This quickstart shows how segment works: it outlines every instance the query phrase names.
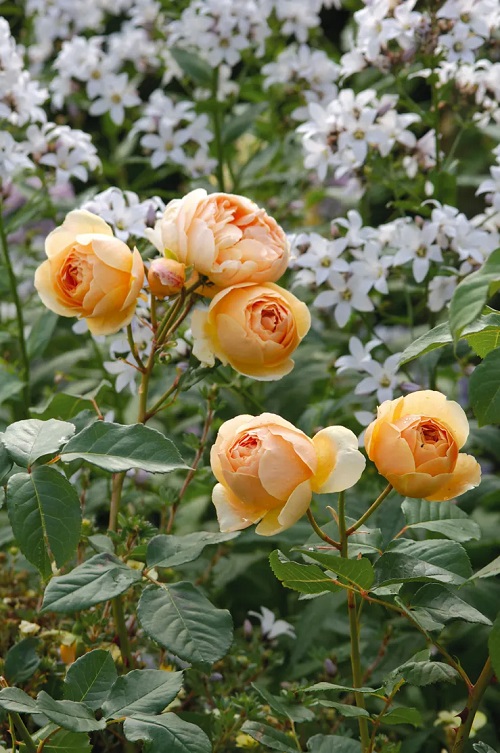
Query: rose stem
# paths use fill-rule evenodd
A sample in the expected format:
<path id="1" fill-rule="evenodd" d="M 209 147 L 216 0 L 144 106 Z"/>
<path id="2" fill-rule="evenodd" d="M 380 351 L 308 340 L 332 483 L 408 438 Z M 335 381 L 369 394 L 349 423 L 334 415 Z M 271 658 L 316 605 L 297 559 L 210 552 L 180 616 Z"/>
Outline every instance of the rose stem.
<path id="1" fill-rule="evenodd" d="M 307 516 L 310 523 L 313 529 L 318 536 L 324 541 L 328 543 L 340 551 L 342 545 L 328 536 L 321 528 L 315 519 L 309 507 L 307 511 Z"/>
<path id="2" fill-rule="evenodd" d="M 391 484 L 388 484 L 387 486 L 377 498 L 365 513 L 346 531 L 346 535 L 348 536 L 355 532 L 376 510 L 382 503 L 389 494 L 393 488 Z"/>
<path id="3" fill-rule="evenodd" d="M 184 495 L 196 472 L 199 463 L 202 457 L 207 441 L 210 430 L 214 417 L 214 408 L 213 404 L 216 396 L 216 387 L 215 385 L 207 399 L 207 413 L 198 449 L 190 469 L 182 486 L 176 501 L 171 505 L 168 523 L 166 527 L 166 533 L 169 534 L 171 533 L 176 513 Z"/>
<path id="4" fill-rule="evenodd" d="M 356 597 L 354 591 L 349 589 L 347 593 L 347 599 L 351 645 L 351 663 L 354 689 L 362 686 L 362 678 L 361 661 L 359 645 L 359 628 L 356 610 Z M 346 529 L 345 516 L 345 499 L 344 492 L 339 492 L 338 507 L 339 529 L 341 548 L 341 557 L 348 559 L 348 538 L 349 534 Z M 359 717 L 358 722 L 363 753 L 369 750 L 370 742 L 367 720 L 363 717 Z M 366 709 L 363 693 L 354 692 L 357 708 Z"/>
<path id="5" fill-rule="evenodd" d="M 470 691 L 467 703 L 460 715 L 461 720 L 461 724 L 458 729 L 454 745 L 452 749 L 452 753 L 463 753 L 471 731 L 472 725 L 482 697 L 494 674 L 490 658 L 488 657 L 477 681 Z"/>
<path id="6" fill-rule="evenodd" d="M 28 419 L 30 404 L 30 365 L 24 333 L 24 323 L 22 307 L 17 288 L 17 281 L 10 258 L 6 233 L 3 218 L 3 201 L 0 193 L 0 237 L 5 264 L 9 280 L 10 290 L 14 302 L 16 313 L 19 346 L 22 364 L 23 390 L 23 397 L 24 405 L 23 416 Z"/>

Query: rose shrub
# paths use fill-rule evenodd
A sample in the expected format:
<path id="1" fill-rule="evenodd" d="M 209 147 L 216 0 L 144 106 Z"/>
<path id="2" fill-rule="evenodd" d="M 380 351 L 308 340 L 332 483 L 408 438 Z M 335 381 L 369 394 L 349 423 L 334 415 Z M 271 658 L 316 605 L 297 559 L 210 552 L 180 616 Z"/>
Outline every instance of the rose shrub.
<path id="1" fill-rule="evenodd" d="M 240 530 L 260 521 L 255 532 L 264 535 L 272 535 L 290 527 L 306 512 L 310 504 L 313 492 L 324 493 L 343 491 L 357 483 L 365 467 L 365 457 L 359 452 L 357 439 L 353 432 L 342 426 L 328 427 L 320 431 L 311 439 L 289 422 L 272 413 L 264 413 L 259 416 L 241 415 L 225 422 L 220 428 L 210 456 L 212 470 L 219 483 L 214 487 L 212 500 L 216 508 L 221 531 Z"/>
<path id="2" fill-rule="evenodd" d="M 385 401 L 378 409 L 377 418 L 368 426 L 365 436 L 365 445 L 369 458 L 373 460 L 379 471 L 400 494 L 410 497 L 424 498 L 430 501 L 444 501 L 460 495 L 479 484 L 481 473 L 479 463 L 472 456 L 458 452 L 466 442 L 469 432 L 469 425 L 464 411 L 458 403 L 448 400 L 444 394 L 430 390 L 422 390 L 394 400 Z"/>
<path id="3" fill-rule="evenodd" d="M 192 318 L 192 329 L 194 340 L 193 354 L 204 364 L 214 366 L 216 356 L 225 364 L 229 364 L 239 373 L 261 380 L 276 380 L 293 370 L 294 362 L 290 357 L 310 329 L 310 314 L 306 305 L 289 292 L 274 284 L 254 285 L 247 283 L 221 290 L 212 300 L 208 311 L 195 311 Z"/>
<path id="4" fill-rule="evenodd" d="M 194 268 L 199 273 L 206 276 L 218 287 L 226 287 L 245 282 L 260 283 L 277 281 L 287 268 L 289 256 L 289 246 L 285 233 L 273 218 L 248 198 L 232 194 L 220 193 L 207 194 L 204 189 L 196 189 L 181 199 L 175 199 L 168 204 L 162 217 L 155 225 L 154 230 L 146 231 L 150 240 L 160 252 Z"/>
<path id="5" fill-rule="evenodd" d="M 45 248 L 48 259 L 39 266 L 35 276 L 35 286 L 43 302 L 49 309 L 62 316 L 85 318 L 91 332 L 95 335 L 112 334 L 128 324 L 132 319 L 144 279 L 144 266 L 137 248 L 132 252 L 124 242 L 114 237 L 111 227 L 99 217 L 85 210 L 76 210 L 69 213 L 61 226 L 52 231 L 46 239 Z"/>

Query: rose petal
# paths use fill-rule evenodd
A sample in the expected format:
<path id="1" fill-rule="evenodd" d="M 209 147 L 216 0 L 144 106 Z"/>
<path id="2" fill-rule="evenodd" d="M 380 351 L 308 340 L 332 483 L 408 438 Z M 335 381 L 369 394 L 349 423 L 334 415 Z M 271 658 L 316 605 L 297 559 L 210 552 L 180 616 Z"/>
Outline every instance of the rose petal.
<path id="1" fill-rule="evenodd" d="M 282 501 L 288 499 L 296 487 L 311 477 L 311 470 L 298 456 L 293 445 L 281 437 L 273 435 L 270 449 L 264 451 L 259 465 L 259 478 L 265 491 Z"/>
<path id="2" fill-rule="evenodd" d="M 245 518 L 240 515 L 234 507 L 230 504 L 228 492 L 222 484 L 217 484 L 214 488 L 212 494 L 212 501 L 216 509 L 217 516 L 221 532 L 230 532 L 245 529 L 261 517 L 261 515 L 252 519 Z"/>
<path id="3" fill-rule="evenodd" d="M 342 426 L 332 426 L 319 431 L 312 439 L 318 458 L 318 468 L 311 482 L 313 491 L 319 493 L 328 493 L 344 491 L 357 483 L 366 466 L 366 460 L 358 448 L 358 441 L 356 435 L 348 429 Z"/>
<path id="4" fill-rule="evenodd" d="M 458 455 L 454 471 L 448 477 L 445 484 L 439 488 L 437 492 L 424 496 L 429 501 L 445 501 L 454 498 L 479 485 L 481 478 L 481 468 L 479 464 L 473 456 L 462 453 Z"/>
<path id="5" fill-rule="evenodd" d="M 444 424 L 453 435 L 459 449 L 464 445 L 469 433 L 469 425 L 465 412 L 458 403 L 447 399 L 445 395 L 437 391 L 431 390 L 422 390 L 406 395 L 403 400 L 401 416 L 412 414 L 426 416 L 436 419 Z"/>
<path id="6" fill-rule="evenodd" d="M 45 244 L 46 253 L 49 258 L 55 255 L 75 242 L 77 234 L 99 234 L 109 236 L 113 236 L 113 232 L 110 226 L 99 217 L 85 210 L 72 210 L 66 217 L 62 225 L 51 232 L 47 237 Z"/>
<path id="7" fill-rule="evenodd" d="M 303 481 L 292 493 L 284 506 L 278 509 L 269 511 L 264 517 L 256 528 L 256 533 L 261 535 L 268 536 L 273 535 L 289 528 L 297 522 L 306 512 L 310 504 L 312 497 L 312 489 L 309 481 Z"/>

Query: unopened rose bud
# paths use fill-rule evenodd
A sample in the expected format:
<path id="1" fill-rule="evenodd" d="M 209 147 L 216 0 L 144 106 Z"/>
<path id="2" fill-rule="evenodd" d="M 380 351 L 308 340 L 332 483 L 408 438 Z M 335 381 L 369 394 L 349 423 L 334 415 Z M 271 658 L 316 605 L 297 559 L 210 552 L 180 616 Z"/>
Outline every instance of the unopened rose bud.
<path id="1" fill-rule="evenodd" d="M 185 284 L 185 265 L 173 259 L 161 258 L 152 260 L 148 273 L 148 281 L 150 289 L 154 296 L 160 299 L 179 293 Z"/>

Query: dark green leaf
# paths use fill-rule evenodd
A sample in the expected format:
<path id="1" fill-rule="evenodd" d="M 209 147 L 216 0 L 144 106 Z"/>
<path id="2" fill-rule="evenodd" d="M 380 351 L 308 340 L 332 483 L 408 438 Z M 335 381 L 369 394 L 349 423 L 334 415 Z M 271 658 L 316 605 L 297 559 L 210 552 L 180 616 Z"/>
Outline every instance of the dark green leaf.
<path id="1" fill-rule="evenodd" d="M 318 594 L 327 591 L 338 591 L 341 587 L 334 583 L 331 577 L 328 577 L 325 572 L 315 565 L 306 565 L 290 561 L 279 550 L 275 550 L 271 554 L 269 558 L 272 569 L 275 575 L 283 584 L 286 587 L 302 593 L 313 594 Z"/>
<path id="2" fill-rule="evenodd" d="M 394 708 L 382 717 L 382 723 L 388 725 L 410 724 L 415 727 L 422 726 L 423 721 L 420 713 L 416 708 L 408 707 L 397 707 L 399 708 Z"/>
<path id="3" fill-rule="evenodd" d="M 392 542 L 389 547 L 389 551 L 405 554 L 418 559 L 435 566 L 462 579 L 466 579 L 470 578 L 472 571 L 469 558 L 463 546 L 457 542 L 449 540 L 439 539 L 435 539 L 423 541 L 417 541 L 401 538 Z"/>
<path id="4" fill-rule="evenodd" d="M 74 395 L 67 393 L 62 392 L 54 394 L 47 403 L 41 408 L 32 409 L 31 412 L 37 415 L 43 420 L 54 418 L 61 418 L 67 421 L 71 419 L 84 410 L 93 411 L 95 417 L 96 416 L 94 407 L 91 401 L 81 396 Z"/>
<path id="5" fill-rule="evenodd" d="M 135 468 L 155 473 L 166 473 L 174 470 L 187 468 L 174 444 L 157 430 L 149 428 L 141 424 L 125 425 L 96 421 L 71 439 L 65 447 L 61 457 L 65 463 L 78 459 L 84 460 L 110 472 L 126 471 Z"/>
<path id="6" fill-rule="evenodd" d="M 0 405 L 21 392 L 24 386 L 24 382 L 19 377 L 0 368 Z"/>
<path id="7" fill-rule="evenodd" d="M 270 707 L 278 717 L 289 719 L 291 718 L 286 705 L 280 698 L 273 695 L 264 688 L 255 683 L 251 683 L 252 686 L 263 699 Z"/>
<path id="8" fill-rule="evenodd" d="M 13 687 L 0 689 L 0 707 L 7 711 L 22 713 L 34 713 L 36 709 L 36 701 L 19 688 Z"/>
<path id="9" fill-rule="evenodd" d="M 22 684 L 32 676 L 41 662 L 36 650 L 39 645 L 39 639 L 32 637 L 27 637 L 8 650 L 5 659 L 4 674 L 10 684 Z"/>
<path id="10" fill-rule="evenodd" d="M 147 546 L 147 567 L 174 567 L 195 560 L 207 545 L 216 545 L 232 539 L 238 536 L 240 532 L 228 533 L 215 533 L 200 531 L 181 536 L 169 535 L 159 535 L 152 538 Z"/>
<path id="11" fill-rule="evenodd" d="M 455 504 L 449 501 L 441 502 L 428 502 L 426 500 L 406 499 L 401 506 L 406 519 L 408 529 L 424 529 L 439 533 L 453 540 L 460 542 L 467 541 L 471 539 L 479 539 L 481 534 L 479 526 L 473 521 Z"/>
<path id="12" fill-rule="evenodd" d="M 147 634 L 161 645 L 184 660 L 204 666 L 213 663 L 225 655 L 232 641 L 232 621 L 230 613 L 226 610 L 216 608 L 201 592 L 188 582 L 181 582 L 171 585 L 162 584 L 148 586 L 143 592 L 138 607 L 138 616 L 142 626 Z"/>
<path id="13" fill-rule="evenodd" d="M 45 691 L 40 691 L 37 697 L 36 710 L 45 716 L 51 721 L 65 729 L 75 732 L 87 732 L 104 729 L 106 725 L 104 720 L 97 721 L 89 708 L 84 704 L 66 700 L 60 701 L 53 700 Z"/>
<path id="14" fill-rule="evenodd" d="M 439 682 L 446 682 L 455 683 L 459 676 L 456 670 L 447 664 L 435 661 L 412 661 L 406 663 L 401 667 L 394 671 L 394 675 L 401 677 L 410 684 L 421 687 Z"/>
<path id="15" fill-rule="evenodd" d="M 10 522 L 17 542 L 25 557 L 37 567 L 43 577 L 48 578 L 51 573 L 50 555 L 52 555 L 58 567 L 62 567 L 75 553 L 79 542 L 81 526 L 81 508 L 77 492 L 67 479 L 52 466 L 37 466 L 29 473 L 17 473 L 8 480 L 6 501 Z"/>
<path id="16" fill-rule="evenodd" d="M 375 694 L 379 692 L 380 688 L 364 687 L 355 688 L 351 686 L 342 685 L 326 682 L 320 682 L 311 686 L 301 689 L 305 692 L 322 692 L 326 691 L 347 692 L 358 692 L 364 694 Z"/>
<path id="17" fill-rule="evenodd" d="M 474 370 L 470 378 L 469 387 L 469 396 L 473 410 L 478 420 L 479 427 L 488 424 L 496 424 L 500 423 L 500 348 L 496 348 L 489 353 L 486 357 Z"/>
<path id="18" fill-rule="evenodd" d="M 361 744 L 357 741 L 350 738 L 343 737 L 336 735 L 325 735 L 317 734 L 307 740 L 307 750 L 311 753 L 361 753 Z"/>
<path id="19" fill-rule="evenodd" d="M 99 709 L 109 694 L 111 688 L 117 678 L 117 671 L 112 656 L 109 651 L 102 649 L 97 649 L 87 653 L 75 661 L 68 669 L 64 683 L 64 699 L 68 700 L 85 702 L 87 706 L 93 710 Z"/>
<path id="20" fill-rule="evenodd" d="M 481 269 L 469 275 L 457 286 L 450 303 L 449 315 L 450 319 L 450 327 L 453 337 L 458 338 L 466 326 L 479 317 L 488 299 L 492 287 L 500 278 L 500 249 L 496 249 L 489 257 Z"/>
<path id="21" fill-rule="evenodd" d="M 3 433 L 0 433 L 0 485 L 3 485 L 13 465 L 13 462 L 10 457 L 2 441 Z"/>
<path id="22" fill-rule="evenodd" d="M 242 726 L 242 732 L 247 734 L 263 746 L 284 753 L 297 753 L 297 749 L 290 737 L 284 733 L 268 725 L 259 722 L 247 721 Z"/>
<path id="23" fill-rule="evenodd" d="M 46 310 L 35 321 L 26 342 L 27 351 L 30 359 L 38 358 L 42 356 L 52 337 L 59 318 L 57 314 L 53 313 L 52 311 Z"/>
<path id="24" fill-rule="evenodd" d="M 361 590 L 368 590 L 374 581 L 374 571 L 371 563 L 367 558 L 355 559 L 346 559 L 336 555 L 312 550 L 300 548 L 300 552 L 317 561 Z"/>
<path id="25" fill-rule="evenodd" d="M 402 352 L 400 363 L 402 365 L 433 350 L 453 342 L 453 340 L 448 322 L 446 322 L 436 326 L 419 337 Z"/>
<path id="26" fill-rule="evenodd" d="M 425 581 L 432 581 L 460 585 L 464 583 L 465 579 L 449 571 L 402 553 L 388 551 L 377 562 L 375 566 L 375 570 L 377 577 L 376 587 L 384 586 L 394 583 L 399 583 Z"/>
<path id="27" fill-rule="evenodd" d="M 489 654 L 494 671 L 497 678 L 500 677 L 500 613 L 494 621 L 493 626 L 488 639 Z"/>
<path id="28" fill-rule="evenodd" d="M 150 669 L 143 669 L 132 671 L 116 680 L 106 701 L 101 708 L 106 719 L 150 713 L 151 714 L 160 714 L 177 695 L 182 687 L 183 673 Z"/>
<path id="29" fill-rule="evenodd" d="M 427 584 L 418 590 L 411 601 L 411 608 L 423 608 L 434 618 L 445 623 L 457 619 L 462 620 L 467 622 L 491 625 L 489 618 L 484 615 L 465 601 L 461 599 L 454 593 L 436 584 Z"/>
<path id="30" fill-rule="evenodd" d="M 478 743 L 473 743 L 473 747 L 476 752 L 479 753 L 496 753 L 493 748 L 487 744 L 483 742 L 476 742 Z"/>
<path id="31" fill-rule="evenodd" d="M 212 89 L 213 83 L 213 73 L 208 63 L 192 52 L 181 48 L 172 47 L 169 51 L 181 69 L 197 84 L 208 89 Z"/>
<path id="32" fill-rule="evenodd" d="M 8 426 L 3 436 L 3 443 L 11 458 L 16 464 L 29 468 L 37 460 L 43 458 L 49 458 L 55 455 L 66 441 L 74 434 L 75 428 L 73 424 L 53 419 L 42 421 L 38 419 L 26 419 L 15 423 Z"/>
<path id="33" fill-rule="evenodd" d="M 318 699 L 315 704 L 328 708 L 333 708 L 337 710 L 341 716 L 348 718 L 356 718 L 363 717 L 370 718 L 370 714 L 365 709 L 352 705 L 335 702 L 322 699 Z"/>
<path id="34" fill-rule="evenodd" d="M 88 608 L 99 603 L 115 597 L 127 590 L 135 583 L 142 579 L 141 573 L 128 567 L 115 556 L 108 553 L 101 553 L 91 558 L 66 575 L 53 578 L 46 587 L 43 604 L 42 611 L 71 612 Z"/>
<path id="35" fill-rule="evenodd" d="M 500 574 L 500 556 L 499 556 L 472 576 L 471 579 L 472 580 L 492 577 Z"/>
<path id="36" fill-rule="evenodd" d="M 222 140 L 226 145 L 236 140 L 247 131 L 251 129 L 260 113 L 265 109 L 265 103 L 248 104 L 244 110 L 233 117 L 227 117 L 222 128 Z"/>
<path id="37" fill-rule="evenodd" d="M 57 726 L 51 724 L 41 730 L 34 736 L 37 741 L 44 740 L 50 735 L 50 739 L 43 745 L 43 753 L 90 753 L 91 749 L 90 739 L 87 734 L 83 733 L 74 732 L 64 729 L 60 729 L 54 732 Z M 26 750 L 22 748 L 22 753 Z M 42 731 L 45 734 L 41 735 Z"/>
<path id="38" fill-rule="evenodd" d="M 209 738 L 199 727 L 183 720 L 173 713 L 166 713 L 159 716 L 150 716 L 143 714 L 137 715 L 133 718 L 127 718 L 124 723 L 124 732 L 127 739 L 133 742 L 144 740 L 144 753 L 185 753 L 211 753 L 212 747 Z"/>

